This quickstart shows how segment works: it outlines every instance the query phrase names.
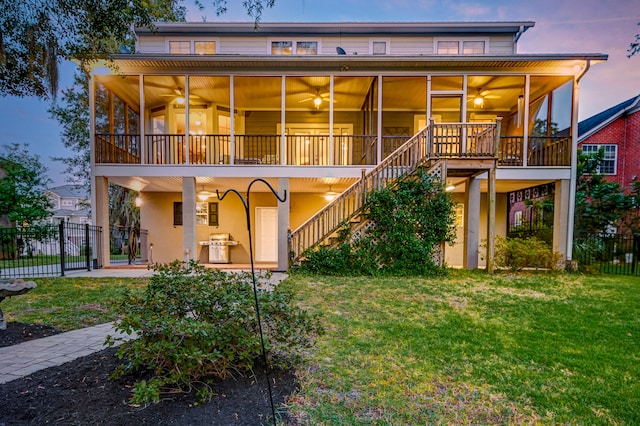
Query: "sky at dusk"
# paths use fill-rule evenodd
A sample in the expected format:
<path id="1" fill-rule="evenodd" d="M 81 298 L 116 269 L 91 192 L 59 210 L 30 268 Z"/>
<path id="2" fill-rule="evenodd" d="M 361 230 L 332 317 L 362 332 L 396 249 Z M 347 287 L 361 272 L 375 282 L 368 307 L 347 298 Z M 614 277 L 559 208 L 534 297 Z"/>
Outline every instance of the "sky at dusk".
<path id="1" fill-rule="evenodd" d="M 276 0 L 274 8 L 264 11 L 262 22 L 385 22 L 490 21 L 535 21 L 535 26 L 524 33 L 518 44 L 518 53 L 603 53 L 609 55 L 607 63 L 594 65 L 581 81 L 579 119 L 584 119 L 640 93 L 640 54 L 627 59 L 627 49 L 640 29 L 640 0 L 538 0 L 534 1 L 492 0 L 439 0 Z M 64 167 L 61 163 L 52 161 L 50 157 L 67 157 L 72 154 L 62 145 L 59 124 L 48 115 L 49 104 L 34 98 L 0 97 L 0 145 L 15 143 L 28 144 L 31 152 L 39 155 L 42 162 L 47 166 L 54 186 L 65 184 Z M 204 16 L 207 21 L 251 21 L 242 7 L 240 0 L 230 0 L 227 13 L 217 18 L 210 7 L 201 12 L 191 7 L 188 16 L 189 21 L 202 21 Z M 73 68 L 70 64 L 62 64 L 60 85 L 62 89 L 71 83 Z M 184 5 L 191 6 L 191 0 L 185 0 Z M 206 7 L 208 0 L 201 0 Z"/>

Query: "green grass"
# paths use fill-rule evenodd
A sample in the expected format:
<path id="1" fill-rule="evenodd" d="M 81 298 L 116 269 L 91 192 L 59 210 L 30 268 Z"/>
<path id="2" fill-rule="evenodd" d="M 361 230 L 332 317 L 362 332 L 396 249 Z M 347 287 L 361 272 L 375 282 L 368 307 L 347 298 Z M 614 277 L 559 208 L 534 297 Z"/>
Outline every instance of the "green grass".
<path id="1" fill-rule="evenodd" d="M 294 289 L 300 303 L 312 312 L 319 312 L 326 331 L 309 354 L 309 362 L 299 369 L 300 391 L 291 398 L 288 408 L 301 425 L 536 424 L 640 425 L 640 278 L 626 276 L 541 274 L 499 275 L 453 271 L 447 276 L 435 279 L 307 276 L 293 275 L 280 285 Z M 140 291 L 148 281 L 143 278 L 39 278 L 33 292 L 4 300 L 2 307 L 8 320 L 49 324 L 67 330 L 115 320 L 114 305 L 125 285 Z"/>
<path id="2" fill-rule="evenodd" d="M 454 271 L 448 277 L 431 280 L 416 278 L 350 278 L 292 276 L 284 285 L 294 288 L 302 304 L 312 311 L 321 313 L 326 334 L 319 337 L 308 366 L 300 372 L 301 390 L 290 403 L 295 417 L 303 424 L 323 425 L 476 424 L 640 424 L 640 278 L 619 276 L 543 275 L 500 275 L 489 277 L 481 273 Z"/>
<path id="3" fill-rule="evenodd" d="M 33 279 L 38 287 L 26 294 L 8 298 L 3 301 L 1 307 L 7 321 L 48 324 L 65 331 L 104 323 L 116 319 L 116 314 L 114 308 L 120 297 L 124 288 L 129 287 L 135 291 L 143 289 L 149 279 L 144 278 L 79 278 L 43 278 Z"/>

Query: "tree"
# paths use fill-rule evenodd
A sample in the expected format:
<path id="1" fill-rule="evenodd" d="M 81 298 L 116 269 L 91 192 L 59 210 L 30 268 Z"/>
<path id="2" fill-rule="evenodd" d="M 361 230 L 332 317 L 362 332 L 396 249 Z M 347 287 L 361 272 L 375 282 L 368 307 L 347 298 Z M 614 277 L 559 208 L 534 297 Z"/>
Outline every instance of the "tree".
<path id="1" fill-rule="evenodd" d="M 37 155 L 33 155 L 28 152 L 27 145 L 21 146 L 17 144 L 4 145 L 5 154 L 0 155 L 0 173 L 2 173 L 0 180 L 0 215 L 6 215 L 11 222 L 19 224 L 32 224 L 37 223 L 51 216 L 52 205 L 45 193 L 50 180 L 46 174 L 47 170 Z"/>
<path id="2" fill-rule="evenodd" d="M 633 227 L 629 220 L 633 217 L 632 213 L 637 209 L 636 196 L 632 193 L 628 193 L 616 182 L 607 181 L 605 176 L 598 172 L 604 158 L 604 150 L 600 149 L 597 153 L 585 154 L 579 151 L 577 174 L 577 181 L 575 207 L 575 233 L 580 236 L 589 235 L 605 232 L 611 227 L 624 228 Z"/>
<path id="3" fill-rule="evenodd" d="M 76 60 L 83 70 L 95 60 L 108 58 L 122 47 L 132 43 L 134 26 L 153 28 L 153 22 L 159 18 L 183 21 L 186 11 L 182 0 L 30 0 L 26 1 L 0 0 L 0 95 L 55 97 L 58 89 L 58 63 L 63 60 Z M 265 8 L 273 7 L 275 0 L 243 0 L 242 5 L 257 24 Z M 227 0 L 211 0 L 218 15 L 227 11 Z M 204 9 L 202 0 L 192 0 L 197 7 Z"/>

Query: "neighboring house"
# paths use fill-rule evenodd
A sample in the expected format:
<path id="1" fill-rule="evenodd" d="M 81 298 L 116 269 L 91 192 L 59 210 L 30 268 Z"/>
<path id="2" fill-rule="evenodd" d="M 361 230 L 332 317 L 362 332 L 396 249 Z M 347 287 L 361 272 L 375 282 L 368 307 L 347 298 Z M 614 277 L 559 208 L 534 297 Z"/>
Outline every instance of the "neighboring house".
<path id="1" fill-rule="evenodd" d="M 52 223 L 58 223 L 62 221 L 69 223 L 73 223 L 82 224 L 91 223 L 91 218 L 89 206 L 89 196 L 88 192 L 84 187 L 76 185 L 63 185 L 47 189 L 47 194 L 53 205 L 52 211 L 53 215 L 49 218 Z"/>
<path id="2" fill-rule="evenodd" d="M 463 22 L 457 23 L 262 23 L 255 29 L 253 23 L 159 23 L 153 31 L 138 28 L 136 54 L 114 56 L 118 72 L 97 64 L 92 73 L 92 198 L 95 224 L 108 228 L 108 182 L 141 192 L 140 227 L 149 231 L 148 243 L 154 263 L 182 259 L 212 260 L 205 241 L 229 234 L 238 244 L 228 248 L 231 263 L 249 263 L 249 244 L 243 203 L 233 194 L 219 202 L 214 192 L 235 189 L 244 195 L 252 178 L 264 178 L 287 199 L 280 204 L 262 183 L 253 184 L 250 202 L 256 261 L 286 269 L 304 250 L 327 238 L 341 222 L 355 216 L 365 191 L 382 182 L 387 182 L 424 164 L 441 174 L 457 201 L 458 241 L 445 251 L 447 265 L 476 268 L 485 262 L 479 248 L 513 227 L 510 222 L 527 216 L 507 211 L 523 198 L 544 193 L 552 205 L 550 240 L 557 251 L 571 258 L 577 127 L 578 83 L 591 66 L 608 58 L 602 54 L 517 54 L 517 41 L 534 22 Z"/>
<path id="3" fill-rule="evenodd" d="M 578 146 L 585 153 L 597 152 L 601 147 L 604 151 L 604 160 L 599 171 L 606 175 L 607 180 L 618 183 L 625 188 L 629 188 L 632 183 L 640 179 L 640 95 L 636 96 L 584 120 L 578 123 Z"/>

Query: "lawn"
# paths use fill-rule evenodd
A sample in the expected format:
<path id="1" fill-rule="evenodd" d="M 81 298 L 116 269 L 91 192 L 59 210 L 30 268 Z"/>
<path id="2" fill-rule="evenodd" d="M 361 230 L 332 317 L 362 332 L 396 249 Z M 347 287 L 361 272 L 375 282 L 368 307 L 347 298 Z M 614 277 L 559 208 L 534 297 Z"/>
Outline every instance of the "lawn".
<path id="1" fill-rule="evenodd" d="M 294 274 L 280 285 L 294 290 L 300 303 L 310 311 L 320 313 L 326 332 L 319 336 L 306 364 L 299 369 L 300 390 L 290 400 L 289 409 L 300 424 L 327 425 L 484 424 L 640 424 L 640 278 L 622 276 L 542 274 L 500 274 L 490 277 L 481 272 L 451 271 L 448 276 L 434 279 L 306 276 Z M 36 291 L 3 301 L 2 307 L 8 320 L 47 323 L 66 330 L 114 320 L 113 306 L 124 285 L 140 291 L 147 279 L 85 278 L 40 278 Z"/>
<path id="2" fill-rule="evenodd" d="M 65 331 L 100 324 L 116 319 L 115 307 L 126 286 L 135 291 L 142 291 L 148 282 L 148 278 L 96 278 L 78 277 L 76 278 L 40 278 L 32 279 L 38 287 L 26 294 L 8 298 L 3 301 L 1 307 L 7 321 L 48 324 Z"/>
<path id="3" fill-rule="evenodd" d="M 352 278 L 293 276 L 283 284 L 294 289 L 300 300 L 309 310 L 320 313 L 327 333 L 320 337 L 309 364 L 300 372 L 301 390 L 292 401 L 292 410 L 301 423 L 318 425 L 461 424 L 640 424 L 640 278 L 622 276 L 542 275 L 499 275 L 489 277 L 481 273 L 453 271 L 448 277 L 432 279 L 410 278 Z"/>

